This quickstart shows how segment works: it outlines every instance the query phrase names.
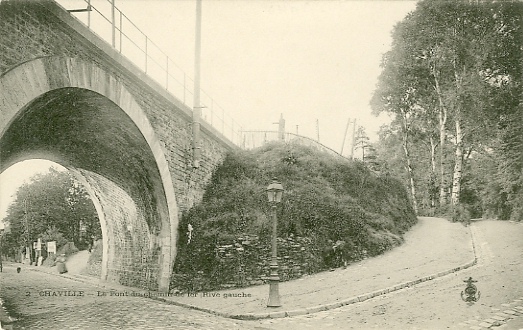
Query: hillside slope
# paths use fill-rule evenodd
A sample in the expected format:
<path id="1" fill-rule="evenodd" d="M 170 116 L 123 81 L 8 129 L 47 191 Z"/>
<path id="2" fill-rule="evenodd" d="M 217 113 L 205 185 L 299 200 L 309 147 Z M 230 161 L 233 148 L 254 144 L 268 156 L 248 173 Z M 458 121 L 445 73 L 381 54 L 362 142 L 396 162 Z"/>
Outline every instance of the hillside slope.
<path id="1" fill-rule="evenodd" d="M 343 250 L 351 261 L 359 260 L 368 256 L 378 255 L 402 242 L 402 236 L 417 220 L 404 187 L 396 180 L 390 177 L 380 177 L 369 171 L 361 162 L 339 159 L 311 148 L 293 144 L 271 143 L 259 149 L 231 153 L 215 171 L 205 193 L 202 201 L 184 214 L 180 226 L 182 232 L 191 225 L 193 229 L 190 244 L 186 235 L 179 238 L 178 252 L 172 286 L 189 290 L 196 290 L 248 285 L 265 282 L 269 270 L 271 225 L 270 212 L 265 190 L 274 177 L 278 178 L 285 190 L 282 202 L 278 207 L 278 227 L 280 274 L 284 280 L 323 270 L 327 267 L 324 251 L 336 241 L 344 241 Z"/>

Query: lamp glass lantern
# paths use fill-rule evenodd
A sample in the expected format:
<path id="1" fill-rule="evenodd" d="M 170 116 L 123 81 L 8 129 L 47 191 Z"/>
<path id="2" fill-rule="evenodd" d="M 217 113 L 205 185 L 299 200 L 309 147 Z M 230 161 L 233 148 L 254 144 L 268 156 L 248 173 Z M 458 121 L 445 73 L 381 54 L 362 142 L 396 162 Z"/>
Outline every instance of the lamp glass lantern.
<path id="1" fill-rule="evenodd" d="M 273 181 L 266 189 L 269 202 L 274 203 L 280 203 L 282 198 L 283 192 L 284 190 L 282 184 L 275 179 L 273 179 Z"/>

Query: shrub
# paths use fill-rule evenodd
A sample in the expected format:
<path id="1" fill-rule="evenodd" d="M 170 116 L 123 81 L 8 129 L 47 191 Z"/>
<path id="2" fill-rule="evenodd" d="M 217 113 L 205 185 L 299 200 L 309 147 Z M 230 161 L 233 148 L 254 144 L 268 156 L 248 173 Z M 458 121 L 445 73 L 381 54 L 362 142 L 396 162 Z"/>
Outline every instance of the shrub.
<path id="1" fill-rule="evenodd" d="M 277 208 L 280 267 L 284 279 L 290 279 L 325 269 L 322 252 L 330 244 L 339 240 L 347 242 L 346 251 L 352 260 L 359 260 L 368 254 L 377 255 L 402 242 L 401 235 L 417 221 L 406 191 L 400 182 L 390 177 L 379 177 L 372 173 L 360 162 L 337 158 L 311 148 L 293 144 L 271 143 L 251 151 L 239 151 L 230 153 L 214 171 L 201 202 L 183 213 L 180 223 L 180 238 L 178 242 L 178 253 L 171 286 L 183 290 L 208 290 L 223 287 L 223 285 L 240 286 L 263 282 L 269 271 L 271 225 L 271 209 L 267 202 L 265 190 L 273 177 L 280 178 L 285 189 L 283 201 Z M 191 243 L 185 233 L 189 224 L 193 227 Z M 256 244 L 245 244 L 245 237 L 256 237 Z"/>
<path id="2" fill-rule="evenodd" d="M 79 251 L 76 247 L 73 242 L 68 242 L 61 247 L 57 249 L 57 255 L 65 254 L 66 258 L 67 257 Z"/>
<path id="3" fill-rule="evenodd" d="M 470 212 L 464 205 L 460 204 L 452 208 L 452 221 L 455 222 L 460 222 L 465 225 L 466 225 L 470 224 L 471 217 Z"/>
<path id="4" fill-rule="evenodd" d="M 45 243 L 55 241 L 56 243 L 57 248 L 59 248 L 63 246 L 68 243 L 67 239 L 64 236 L 55 226 L 52 227 L 48 229 L 47 229 L 45 233 L 41 235 L 42 241 L 45 245 Z"/>

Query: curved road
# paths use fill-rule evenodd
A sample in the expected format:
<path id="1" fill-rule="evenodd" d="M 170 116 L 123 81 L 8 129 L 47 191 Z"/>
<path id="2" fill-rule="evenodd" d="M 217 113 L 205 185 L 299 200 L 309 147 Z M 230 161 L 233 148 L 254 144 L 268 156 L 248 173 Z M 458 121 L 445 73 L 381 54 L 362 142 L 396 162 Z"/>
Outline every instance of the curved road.
<path id="1" fill-rule="evenodd" d="M 496 320 L 495 316 L 512 307 L 523 306 L 523 223 L 514 223 L 502 221 L 485 221 L 473 222 L 471 229 L 474 234 L 478 264 L 468 269 L 417 285 L 408 289 L 395 292 L 357 304 L 345 306 L 334 310 L 290 318 L 262 321 L 261 325 L 274 329 L 422 329 L 486 329 L 487 320 Z M 476 285 L 481 294 L 479 301 L 473 304 L 467 304 L 461 300 L 460 294 L 466 285 L 463 281 L 470 277 L 477 281 Z M 502 329 L 521 329 L 523 316 L 514 316 L 513 320 L 504 325 Z M 496 327 L 495 323 L 490 323 L 492 328 Z M 453 252 L 459 254 L 460 250 Z M 501 320 L 499 324 L 506 322 Z"/>
<path id="2" fill-rule="evenodd" d="M 21 318 L 14 329 L 277 329 L 477 329 L 521 329 L 523 324 L 523 223 L 484 220 L 470 225 L 475 238 L 478 264 L 468 269 L 417 285 L 408 289 L 397 291 L 356 304 L 318 313 L 288 318 L 247 321 L 228 319 L 139 297 L 111 297 L 107 290 L 94 285 L 26 268 L 18 275 L 15 270 L 16 264 L 5 264 L 1 279 L 1 297 L 12 311 Z M 481 294 L 480 300 L 472 305 L 461 301 L 460 293 L 465 287 L 464 279 L 473 277 Z M 431 253 L 428 245 L 425 251 L 416 251 L 420 253 Z M 98 291 L 106 292 L 106 296 L 99 295 Z M 521 307 L 521 314 L 513 311 Z M 45 289 L 50 289 L 49 294 L 45 294 Z M 460 250 L 451 254 L 461 254 Z"/>

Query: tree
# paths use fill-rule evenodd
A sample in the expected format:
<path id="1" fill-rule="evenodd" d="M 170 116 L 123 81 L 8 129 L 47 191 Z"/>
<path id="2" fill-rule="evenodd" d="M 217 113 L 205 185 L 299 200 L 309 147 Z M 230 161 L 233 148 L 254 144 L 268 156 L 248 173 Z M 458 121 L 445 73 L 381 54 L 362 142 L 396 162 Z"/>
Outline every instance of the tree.
<path id="1" fill-rule="evenodd" d="M 488 147 L 499 132 L 499 122 L 518 105 L 521 93 L 521 68 L 522 38 L 521 33 L 522 3 L 488 3 L 474 4 L 467 1 L 440 2 L 424 0 L 418 3 L 416 10 L 394 28 L 392 49 L 384 56 L 382 73 L 371 104 L 375 113 L 385 111 L 395 115 L 395 123 L 401 127 L 402 144 L 406 156 L 411 152 L 409 144 L 417 150 L 419 141 L 429 140 L 431 175 L 435 174 L 435 148 L 439 148 L 439 185 L 440 205 L 445 204 L 448 179 L 446 173 L 448 156 L 447 149 L 449 141 L 454 150 L 451 173 L 452 203 L 455 207 L 460 201 L 461 185 L 468 158 L 475 152 Z M 405 158 L 408 172 L 411 160 L 410 154 Z M 410 178 L 417 177 L 411 172 Z"/>
<path id="2" fill-rule="evenodd" d="M 361 153 L 361 158 L 364 163 L 365 163 L 366 158 L 370 155 L 366 154 L 372 147 L 370 140 L 363 126 L 359 126 L 356 131 L 354 141 L 354 149 L 357 150 L 359 149 Z"/>
<path id="3" fill-rule="evenodd" d="M 408 63 L 409 58 L 406 54 L 409 44 L 403 37 L 395 37 L 392 50 L 385 54 L 382 65 L 383 70 L 379 78 L 378 86 L 371 101 L 371 105 L 373 109 L 373 113 L 377 115 L 383 112 L 393 113 L 395 117 L 393 125 L 400 128 L 401 136 L 401 143 L 405 158 L 405 167 L 407 171 L 413 206 L 416 213 L 418 212 L 416 190 L 409 146 L 409 141 L 413 123 L 416 119 L 416 110 L 420 108 L 419 101 L 423 94 L 420 86 L 418 74 L 420 75 L 419 68 Z M 394 36 L 403 35 L 406 24 L 400 24 L 395 27 Z"/>
<path id="4" fill-rule="evenodd" d="M 77 246 L 86 244 L 85 238 L 100 233 L 100 226 L 94 206 L 84 188 L 68 173 L 51 168 L 49 174 L 39 174 L 31 178 L 30 183 L 23 184 L 17 191 L 15 200 L 8 208 L 4 222 L 8 223 L 12 235 L 22 246 L 28 246 L 39 238 L 63 235 L 66 241 L 73 241 Z M 81 237 L 81 228 L 87 227 L 90 232 L 85 231 L 85 236 Z"/>

